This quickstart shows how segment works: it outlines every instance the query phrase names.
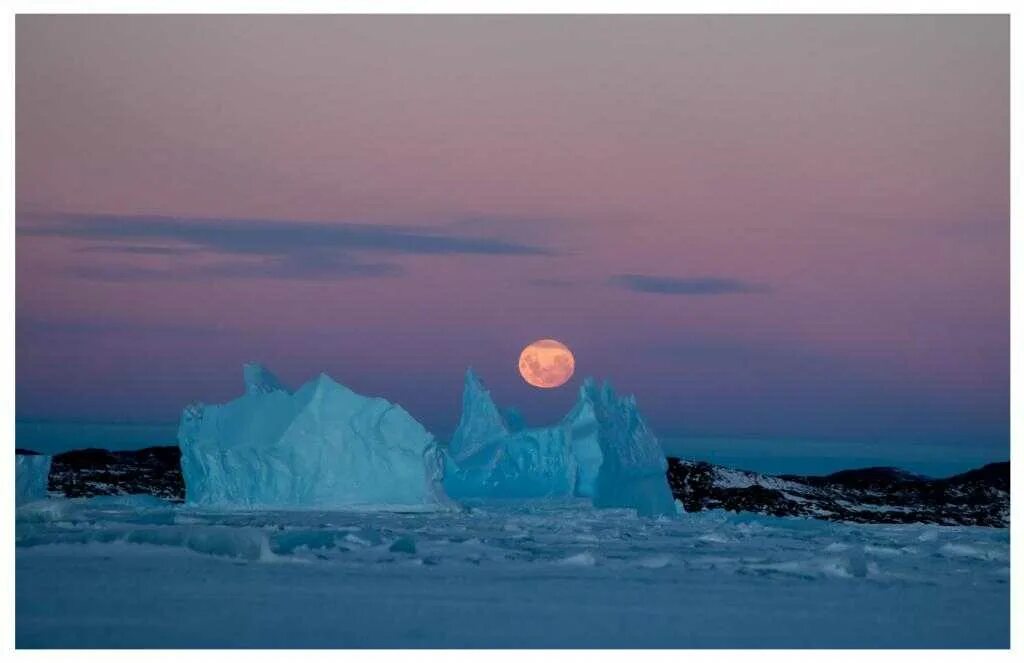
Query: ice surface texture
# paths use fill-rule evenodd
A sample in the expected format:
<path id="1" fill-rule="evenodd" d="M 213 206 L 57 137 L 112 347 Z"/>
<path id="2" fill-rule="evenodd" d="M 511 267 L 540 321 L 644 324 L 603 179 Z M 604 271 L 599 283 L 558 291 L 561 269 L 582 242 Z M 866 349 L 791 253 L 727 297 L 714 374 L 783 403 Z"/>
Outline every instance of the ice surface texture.
<path id="1" fill-rule="evenodd" d="M 48 478 L 52 459 L 51 455 L 31 454 L 16 454 L 16 505 L 44 499 L 47 497 Z"/>
<path id="2" fill-rule="evenodd" d="M 444 464 L 433 436 L 402 408 L 381 398 L 363 397 L 322 374 L 290 394 L 273 375 L 256 363 L 244 366 L 246 395 L 222 405 L 191 405 L 183 413 L 178 434 L 187 503 L 200 505 L 246 507 L 322 507 L 364 504 L 393 505 L 430 504 L 445 501 L 441 482 Z"/>
<path id="3" fill-rule="evenodd" d="M 469 369 L 465 380 L 462 417 L 449 445 L 444 480 L 446 491 L 454 498 L 590 498 L 595 506 L 633 508 L 643 515 L 672 515 L 676 511 L 665 473 L 667 462 L 658 442 L 641 417 L 632 397 L 619 398 L 608 383 L 600 386 L 590 378 L 581 386 L 578 403 L 560 424 L 545 428 L 520 428 L 508 423 L 477 376 Z"/>
<path id="4" fill-rule="evenodd" d="M 638 518 L 634 511 L 544 500 L 498 503 L 463 511 L 314 510 L 224 511 L 167 503 L 148 495 L 45 500 L 18 507 L 15 520 L 16 642 L 18 647 L 657 647 L 1008 647 L 1010 642 L 1010 530 L 932 525 L 867 525 L 708 511 L 667 519 Z"/>

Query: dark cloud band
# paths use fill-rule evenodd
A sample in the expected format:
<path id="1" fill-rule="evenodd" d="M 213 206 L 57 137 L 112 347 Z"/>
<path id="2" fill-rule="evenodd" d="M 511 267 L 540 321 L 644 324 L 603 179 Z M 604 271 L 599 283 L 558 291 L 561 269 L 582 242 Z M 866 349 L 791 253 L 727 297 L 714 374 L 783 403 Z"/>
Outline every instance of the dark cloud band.
<path id="1" fill-rule="evenodd" d="M 224 219 L 76 214 L 31 214 L 19 219 L 18 234 L 30 236 L 54 236 L 102 243 L 81 248 L 84 253 L 176 256 L 202 252 L 215 255 L 217 262 L 191 266 L 187 275 L 180 271 L 109 265 L 86 265 L 73 269 L 79 277 L 101 280 L 170 279 L 209 277 L 320 279 L 388 277 L 404 274 L 403 267 L 387 262 L 360 260 L 357 255 L 438 255 L 543 256 L 556 255 L 550 249 L 508 239 L 474 235 L 461 228 L 428 229 L 405 226 L 253 219 Z"/>
<path id="2" fill-rule="evenodd" d="M 752 294 L 769 292 L 766 286 L 750 283 L 736 279 L 719 277 L 702 277 L 682 278 L 629 274 L 622 274 L 611 277 L 610 283 L 637 292 L 683 296 L 712 296 L 747 293 Z"/>

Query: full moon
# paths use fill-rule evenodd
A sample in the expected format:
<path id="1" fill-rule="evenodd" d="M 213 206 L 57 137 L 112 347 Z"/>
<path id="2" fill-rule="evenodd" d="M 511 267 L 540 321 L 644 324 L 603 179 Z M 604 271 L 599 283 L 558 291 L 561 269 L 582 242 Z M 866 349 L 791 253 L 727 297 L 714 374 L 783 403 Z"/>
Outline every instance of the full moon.
<path id="1" fill-rule="evenodd" d="M 557 340 L 549 339 L 541 339 L 527 345 L 522 351 L 519 358 L 519 371 L 525 381 L 532 386 L 540 388 L 553 388 L 558 387 L 566 383 L 574 373 L 575 363 L 574 356 L 567 346 Z"/>

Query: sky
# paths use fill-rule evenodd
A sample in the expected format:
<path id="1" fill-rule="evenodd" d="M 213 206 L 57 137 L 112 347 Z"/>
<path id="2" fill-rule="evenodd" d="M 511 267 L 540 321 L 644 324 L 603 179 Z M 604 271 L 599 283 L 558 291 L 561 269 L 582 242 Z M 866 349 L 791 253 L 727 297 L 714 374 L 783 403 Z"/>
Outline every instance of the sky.
<path id="1" fill-rule="evenodd" d="M 458 421 L 463 374 L 472 365 L 502 406 L 516 406 L 533 426 L 553 423 L 569 410 L 584 376 L 606 379 L 635 397 L 657 434 L 850 441 L 941 449 L 1009 449 L 1009 25 L 1007 17 L 501 16 L 18 16 L 16 26 L 16 414 L 21 420 L 174 422 L 189 401 L 221 402 L 242 394 L 241 363 L 260 360 L 293 387 L 324 371 L 352 389 L 398 402 L 438 435 L 447 436 Z M 576 354 L 576 375 L 559 390 L 532 389 L 516 373 L 519 351 L 539 338 L 558 338 Z"/>

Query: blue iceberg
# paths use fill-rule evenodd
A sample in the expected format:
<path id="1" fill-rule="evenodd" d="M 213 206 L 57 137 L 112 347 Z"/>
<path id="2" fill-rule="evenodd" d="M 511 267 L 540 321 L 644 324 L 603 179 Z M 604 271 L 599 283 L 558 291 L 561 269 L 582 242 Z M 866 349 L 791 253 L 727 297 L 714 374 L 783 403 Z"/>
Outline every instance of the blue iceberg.
<path id="1" fill-rule="evenodd" d="M 16 505 L 46 499 L 47 495 L 48 479 L 53 456 L 40 454 L 16 454 Z"/>
<path id="2" fill-rule="evenodd" d="M 666 477 L 667 462 L 659 443 L 640 415 L 633 397 L 619 397 L 607 382 L 600 386 L 588 378 L 581 387 L 577 404 L 561 422 L 553 426 L 540 428 L 523 428 L 503 416 L 479 378 L 469 369 L 465 379 L 462 417 L 447 449 L 444 482 L 446 493 L 456 499 L 503 498 L 589 498 L 596 507 L 631 508 L 644 516 L 675 515 L 676 508 Z"/>
<path id="3" fill-rule="evenodd" d="M 323 374 L 291 393 L 265 368 L 253 363 L 244 367 L 246 394 L 224 405 L 190 405 L 183 413 L 178 434 L 186 498 L 189 504 L 230 507 L 328 507 L 358 505 L 413 505 L 436 504 L 446 501 L 442 487 L 443 459 L 433 436 L 401 407 L 380 398 L 361 396 Z"/>

